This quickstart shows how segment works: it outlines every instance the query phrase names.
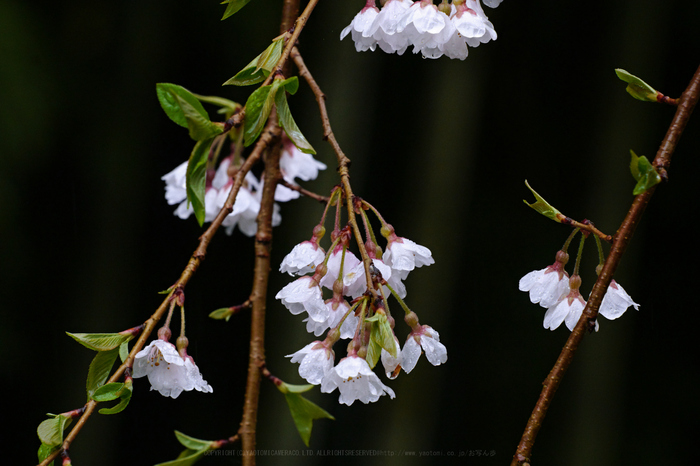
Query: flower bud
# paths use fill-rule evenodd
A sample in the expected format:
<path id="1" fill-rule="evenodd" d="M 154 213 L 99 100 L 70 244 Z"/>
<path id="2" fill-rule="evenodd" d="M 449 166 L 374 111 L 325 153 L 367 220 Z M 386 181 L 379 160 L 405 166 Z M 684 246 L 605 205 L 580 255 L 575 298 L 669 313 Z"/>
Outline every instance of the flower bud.
<path id="1" fill-rule="evenodd" d="M 569 254 L 563 251 L 558 251 L 556 254 L 556 262 L 558 262 L 564 265 L 568 264 L 569 259 Z"/>
<path id="2" fill-rule="evenodd" d="M 404 319 L 405 321 L 412 329 L 418 326 L 419 324 L 418 316 L 413 312 L 412 311 L 408 313 L 407 313 Z"/>
<path id="3" fill-rule="evenodd" d="M 181 336 L 177 338 L 176 342 L 176 346 L 179 352 L 182 352 L 182 350 L 186 350 L 188 346 L 189 342 L 187 337 L 183 336 Z"/>
<path id="4" fill-rule="evenodd" d="M 576 275 L 572 275 L 569 280 L 569 286 L 571 290 L 577 290 L 579 289 L 581 284 L 581 280 L 580 276 Z"/>
<path id="5" fill-rule="evenodd" d="M 320 239 L 321 238 L 325 235 L 326 230 L 324 226 L 322 225 L 317 225 L 313 230 L 313 236 Z"/>
<path id="6" fill-rule="evenodd" d="M 158 339 L 165 341 L 169 341 L 172 335 L 172 333 L 169 328 L 164 326 L 159 329 L 157 333 L 158 337 Z"/>

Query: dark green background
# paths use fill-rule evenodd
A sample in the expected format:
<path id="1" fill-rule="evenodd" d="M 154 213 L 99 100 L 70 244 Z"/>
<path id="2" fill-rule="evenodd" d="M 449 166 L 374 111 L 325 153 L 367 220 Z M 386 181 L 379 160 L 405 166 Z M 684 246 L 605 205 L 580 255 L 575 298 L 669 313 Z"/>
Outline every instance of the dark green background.
<path id="1" fill-rule="evenodd" d="M 369 405 L 338 406 L 338 393 L 309 395 L 337 418 L 314 423 L 312 449 L 375 449 L 393 452 L 394 458 L 334 458 L 339 464 L 508 464 L 546 376 L 569 333 L 542 329 L 543 311 L 516 288 L 521 275 L 550 264 L 569 231 L 524 207 L 525 180 L 570 217 L 593 220 L 603 231 L 614 233 L 631 202 L 634 183 L 628 171 L 629 149 L 652 158 L 674 113 L 672 108 L 633 101 L 612 71 L 623 67 L 671 96 L 679 96 L 700 62 L 700 3 L 693 1 L 531 2 L 508 0 L 489 13 L 499 40 L 471 50 L 466 61 L 356 52 L 349 38 L 340 43 L 337 36 L 363 5 L 363 1 L 321 1 L 301 38 L 301 52 L 325 93 L 335 134 L 351 160 L 353 188 L 378 208 L 399 233 L 431 248 L 437 264 L 411 273 L 407 304 L 439 332 L 450 353 L 447 364 L 435 369 L 422 358 L 414 372 L 389 383 L 398 396 Z M 0 327 L 5 451 L 20 464 L 32 464 L 39 442 L 34 431 L 46 412 L 64 412 L 83 405 L 85 377 L 92 354 L 63 332 L 114 332 L 140 324 L 158 307 L 161 291 L 175 282 L 201 234 L 194 220 L 180 221 L 165 202 L 160 177 L 186 159 L 193 142 L 162 113 L 155 96 L 156 82 L 174 82 L 202 94 L 218 94 L 244 103 L 251 88 L 220 87 L 278 34 L 280 1 L 255 0 L 227 22 L 218 21 L 225 8 L 214 2 L 95 1 L 31 2 L 4 0 L 0 5 L 0 214 L 2 323 Z M 536 465 L 690 464 L 694 461 L 698 423 L 696 229 L 700 128 L 697 115 L 684 134 L 670 170 L 670 183 L 659 188 L 615 276 L 642 307 L 611 323 L 601 318 L 600 333 L 586 337 L 550 411 L 533 452 Z M 189 347 L 214 394 L 186 393 L 176 400 L 163 398 L 138 379 L 130 408 L 119 416 L 93 416 L 70 450 L 75 465 L 151 464 L 175 458 L 180 449 L 171 432 L 175 428 L 198 438 L 219 439 L 235 433 L 240 419 L 247 357 L 248 317 L 243 314 L 226 323 L 208 320 L 209 311 L 244 301 L 251 285 L 252 240 L 238 234 L 216 237 L 205 262 L 187 289 Z M 268 368 L 281 378 L 299 384 L 297 367 L 283 357 L 311 341 L 301 322 L 271 297 L 290 279 L 273 270 L 268 318 Z M 281 396 L 267 383 L 262 388 L 259 449 L 303 449 Z M 322 193 L 337 183 L 332 150 L 323 140 L 314 98 L 304 84 L 290 102 L 295 119 L 330 169 L 307 187 Z M 283 224 L 275 230 L 273 261 L 277 265 L 294 244 L 308 238 L 322 211 L 315 202 L 303 199 L 282 206 Z M 495 451 L 493 458 L 410 458 L 400 452 L 464 452 Z M 591 243 L 584 256 L 582 291 L 587 295 L 594 280 L 596 255 Z M 262 458 L 260 464 L 327 464 L 330 458 Z M 239 457 L 206 458 L 201 464 L 239 464 Z M 399 320 L 396 331 L 403 340 L 408 328 Z"/>

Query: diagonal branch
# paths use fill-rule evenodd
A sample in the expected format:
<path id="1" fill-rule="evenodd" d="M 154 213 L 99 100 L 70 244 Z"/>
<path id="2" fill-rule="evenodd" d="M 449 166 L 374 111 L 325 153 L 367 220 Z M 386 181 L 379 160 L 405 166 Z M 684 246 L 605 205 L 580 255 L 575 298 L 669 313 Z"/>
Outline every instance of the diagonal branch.
<path id="1" fill-rule="evenodd" d="M 299 70 L 299 75 L 306 80 L 313 92 L 317 101 L 321 117 L 324 134 L 324 139 L 328 141 L 336 154 L 338 165 L 338 170 L 345 195 L 349 221 L 364 264 L 365 272 L 368 288 L 373 294 L 375 293 L 371 278 L 370 267 L 372 263 L 366 250 L 359 227 L 356 220 L 353 201 L 354 197 L 350 183 L 349 168 L 351 161 L 343 152 L 339 145 L 331 128 L 327 110 L 325 103 L 326 98 L 323 92 L 314 79 L 309 70 L 306 66 L 297 48 L 295 46 L 291 52 L 291 56 Z"/>
<path id="2" fill-rule="evenodd" d="M 548 409 L 582 339 L 597 317 L 600 305 L 617 267 L 625 251 L 649 201 L 654 193 L 656 185 L 645 192 L 635 197 L 631 207 L 614 237 L 611 250 L 593 287 L 590 297 L 578 323 L 572 332 L 555 364 L 543 385 L 542 391 L 525 429 L 510 466 L 529 465 L 532 449 Z M 700 68 L 697 69 L 689 85 L 680 98 L 678 108 L 657 153 L 653 163 L 660 171 L 668 168 L 671 157 L 700 95 Z"/>

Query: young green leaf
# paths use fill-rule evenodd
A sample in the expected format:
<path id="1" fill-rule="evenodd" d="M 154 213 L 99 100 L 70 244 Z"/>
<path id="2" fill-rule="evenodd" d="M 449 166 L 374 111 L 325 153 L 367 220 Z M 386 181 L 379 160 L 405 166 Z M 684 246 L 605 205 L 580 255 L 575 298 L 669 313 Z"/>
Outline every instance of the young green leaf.
<path id="1" fill-rule="evenodd" d="M 201 459 L 204 455 L 210 449 L 196 450 L 187 449 L 182 451 L 176 459 L 166 462 L 158 464 L 154 466 L 190 466 L 194 464 Z"/>
<path id="2" fill-rule="evenodd" d="M 109 398 L 116 395 L 120 398 L 120 402 L 116 405 L 110 408 L 103 408 L 99 410 L 99 413 L 105 415 L 116 414 L 124 410 L 128 405 L 133 392 L 133 383 L 131 379 L 129 379 L 124 383 L 116 383 L 105 385 L 95 393 L 97 394 L 101 390 L 103 391 L 98 395 L 105 398 Z"/>
<path id="3" fill-rule="evenodd" d="M 216 320 L 220 320 L 224 319 L 227 321 L 229 320 L 232 314 L 232 309 L 229 307 L 225 308 L 221 308 L 211 312 L 209 315 L 209 317 Z"/>
<path id="4" fill-rule="evenodd" d="M 525 183 L 529 190 L 532 192 L 536 199 L 536 202 L 531 204 L 524 200 L 525 204 L 527 205 L 546 217 L 557 222 L 557 223 L 561 223 L 561 221 L 558 217 L 562 215 L 558 210 L 552 206 L 545 200 L 535 191 L 531 188 L 529 184 L 526 179 Z"/>
<path id="5" fill-rule="evenodd" d="M 290 391 L 284 395 L 295 424 L 304 444 L 308 447 L 310 439 L 313 421 L 316 419 L 326 418 L 334 420 L 332 415 L 298 393 Z"/>
<path id="6" fill-rule="evenodd" d="M 633 97 L 639 100 L 651 102 L 657 102 L 657 97 L 659 93 L 645 82 L 639 78 L 622 69 L 616 69 L 615 72 L 619 79 L 629 84 L 625 90 Z"/>
<path id="7" fill-rule="evenodd" d="M 252 0 L 226 0 L 220 4 L 228 4 L 228 5 L 221 20 L 223 21 L 237 12 L 248 3 Z"/>
<path id="8" fill-rule="evenodd" d="M 98 352 L 90 365 L 87 378 L 86 385 L 88 400 L 93 397 L 96 390 L 103 386 L 109 375 L 119 352 L 118 347 L 111 350 Z"/>
<path id="9" fill-rule="evenodd" d="M 60 414 L 56 415 L 48 414 L 54 418 L 44 420 L 37 428 L 37 434 L 42 443 L 50 447 L 55 447 L 61 445 L 63 441 L 63 432 L 68 425 L 72 422 L 71 418 Z"/>
<path id="10" fill-rule="evenodd" d="M 214 138 L 196 142 L 188 162 L 186 177 L 186 185 L 187 199 L 192 206 L 197 220 L 200 226 L 202 226 L 206 217 L 205 204 L 206 175 L 209 152 Z"/>
<path id="11" fill-rule="evenodd" d="M 206 111 L 196 96 L 183 87 L 174 84 L 166 83 L 159 83 L 156 88 L 158 97 L 162 107 L 168 116 L 176 123 L 181 126 L 188 128 L 190 137 L 197 141 L 204 140 L 215 136 L 223 132 L 223 126 L 212 123 Z"/>
<path id="12" fill-rule="evenodd" d="M 316 154 L 316 152 L 301 132 L 291 114 L 287 101 L 286 92 L 281 90 L 277 92 L 275 100 L 280 126 L 282 127 L 289 138 L 295 145 L 300 150 L 305 153 L 312 154 Z"/>
<path id="13" fill-rule="evenodd" d="M 284 87 L 284 89 L 292 95 L 294 95 L 297 91 L 299 87 L 299 84 L 298 79 L 295 75 L 291 77 L 281 81 L 279 85 Z"/>
<path id="14" fill-rule="evenodd" d="M 51 455 L 51 453 L 59 447 L 57 446 L 52 446 L 42 443 L 38 451 L 38 458 L 40 464 L 42 462 L 46 459 Z M 55 462 L 51 461 L 47 466 L 53 466 Z"/>
<path id="15" fill-rule="evenodd" d="M 118 347 L 123 343 L 132 339 L 134 335 L 124 335 L 117 333 L 92 334 L 78 333 L 73 334 L 68 332 L 66 333 L 84 346 L 92 350 L 99 351 L 108 351 Z"/>
<path id="16" fill-rule="evenodd" d="M 157 95 L 162 108 L 170 119 L 182 127 L 188 128 L 187 119 L 180 103 L 184 102 L 202 116 L 208 120 L 208 114 L 199 101 L 191 92 L 181 86 L 170 83 L 158 83 L 156 86 Z"/>
<path id="17" fill-rule="evenodd" d="M 204 440 L 198 439 L 187 435 L 180 432 L 176 430 L 174 432 L 177 439 L 185 448 L 192 450 L 198 450 L 207 449 L 211 447 L 216 441 Z"/>
<path id="18" fill-rule="evenodd" d="M 197 462 L 207 451 L 212 450 L 217 441 L 212 441 L 197 439 L 186 435 L 178 431 L 174 431 L 178 440 L 186 449 L 180 453 L 178 457 L 174 460 L 159 464 L 155 466 L 189 466 Z"/>
<path id="19" fill-rule="evenodd" d="M 126 384 L 117 382 L 113 382 L 102 386 L 95 390 L 91 398 L 99 402 L 111 401 L 120 398 L 122 392 Z"/>
<path id="20" fill-rule="evenodd" d="M 276 82 L 271 85 L 263 86 L 259 88 L 250 95 L 246 103 L 246 117 L 244 121 L 244 146 L 250 146 L 259 137 L 271 112 L 275 95 L 280 85 Z"/>
<path id="21" fill-rule="evenodd" d="M 633 176 L 637 183 L 633 191 L 633 195 L 637 195 L 641 194 L 660 182 L 662 179 L 654 167 L 645 156 L 637 156 L 634 151 L 630 150 L 631 154 L 631 158 L 630 169 Z"/>
<path id="22" fill-rule="evenodd" d="M 374 368 L 378 362 L 380 358 L 381 354 L 381 347 L 377 341 L 377 340 L 370 338 L 367 348 L 366 360 L 370 368 Z"/>
<path id="23" fill-rule="evenodd" d="M 125 362 L 129 354 L 128 343 L 129 342 L 125 342 L 120 345 L 119 350 L 120 361 Z"/>
<path id="24" fill-rule="evenodd" d="M 273 70 L 280 58 L 283 46 L 284 36 L 278 39 L 273 41 L 269 47 L 256 57 L 247 65 L 233 77 L 227 81 L 222 85 L 229 85 L 244 86 L 256 84 L 263 81 Z"/>

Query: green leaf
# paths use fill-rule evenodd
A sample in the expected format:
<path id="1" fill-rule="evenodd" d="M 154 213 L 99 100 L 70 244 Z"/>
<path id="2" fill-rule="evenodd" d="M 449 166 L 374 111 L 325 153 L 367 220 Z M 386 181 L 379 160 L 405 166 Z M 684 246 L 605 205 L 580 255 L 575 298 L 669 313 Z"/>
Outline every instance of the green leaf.
<path id="1" fill-rule="evenodd" d="M 615 72 L 619 79 L 629 84 L 626 89 L 626 90 L 630 95 L 636 99 L 649 102 L 657 102 L 657 97 L 659 93 L 645 82 L 639 78 L 622 69 L 616 69 Z"/>
<path id="2" fill-rule="evenodd" d="M 114 382 L 102 386 L 95 390 L 91 398 L 99 402 L 111 401 L 120 398 L 121 394 L 125 387 L 124 383 Z"/>
<path id="3" fill-rule="evenodd" d="M 54 418 L 44 420 L 37 428 L 37 434 L 42 443 L 50 447 L 56 447 L 61 445 L 63 441 L 63 432 L 68 425 L 72 422 L 71 418 L 60 414 L 56 415 L 48 414 Z"/>
<path id="4" fill-rule="evenodd" d="M 188 123 L 181 102 L 185 102 L 188 106 L 204 117 L 208 120 L 208 114 L 194 94 L 181 86 L 169 83 L 158 83 L 156 86 L 157 95 L 162 108 L 171 120 L 183 127 L 188 128 Z"/>
<path id="5" fill-rule="evenodd" d="M 227 0 L 221 3 L 224 4 L 228 4 L 228 5 L 221 20 L 223 21 L 237 12 L 252 0 Z"/>
<path id="6" fill-rule="evenodd" d="M 169 83 L 159 83 L 156 87 L 157 93 L 161 106 L 168 116 L 176 123 L 181 126 L 188 128 L 190 137 L 195 140 L 199 141 L 211 138 L 223 132 L 223 126 L 212 123 L 206 111 L 196 96 L 183 87 Z"/>
<path id="7" fill-rule="evenodd" d="M 57 446 L 52 446 L 42 443 L 38 451 L 38 459 L 39 463 L 43 462 L 46 459 L 59 447 Z M 47 466 L 53 466 L 55 462 L 51 461 Z"/>
<path id="8" fill-rule="evenodd" d="M 176 430 L 175 434 L 178 440 L 186 449 L 180 453 L 178 457 L 174 460 L 159 464 L 155 466 L 190 466 L 200 459 L 206 452 L 213 449 L 213 447 L 217 442 L 213 441 L 197 439 L 186 435 Z"/>
<path id="9" fill-rule="evenodd" d="M 269 71 L 262 69 L 256 70 L 257 63 L 262 54 L 253 60 L 234 76 L 222 84 L 225 85 L 231 85 L 242 86 L 253 85 L 263 81 L 269 75 Z"/>
<path id="10" fill-rule="evenodd" d="M 159 292 L 157 293 L 163 295 L 168 294 L 173 290 L 174 286 L 174 285 L 167 289 Z"/>
<path id="11" fill-rule="evenodd" d="M 115 383 L 106 385 L 100 388 L 104 390 L 103 397 L 108 398 L 116 394 L 120 397 L 120 402 L 116 405 L 110 408 L 103 408 L 99 410 L 99 413 L 105 415 L 116 414 L 124 410 L 128 405 L 133 392 L 133 383 L 131 379 L 129 379 L 124 383 Z M 118 385 L 121 385 L 121 389 L 115 393 L 115 388 L 119 388 Z M 115 387 L 110 387 L 111 385 L 115 385 Z"/>
<path id="12" fill-rule="evenodd" d="M 186 177 L 186 185 L 187 199 L 192 206 L 197 220 L 201 227 L 204 223 L 206 214 L 205 205 L 206 176 L 209 152 L 214 138 L 197 142 L 194 147 L 188 162 Z"/>
<path id="13" fill-rule="evenodd" d="M 275 40 L 260 54 L 256 57 L 247 65 L 233 77 L 227 81 L 222 85 L 229 85 L 244 86 L 256 84 L 263 81 L 272 71 L 278 62 L 282 52 L 284 40 L 284 36 Z"/>
<path id="14" fill-rule="evenodd" d="M 86 387 L 88 399 L 92 398 L 96 390 L 103 386 L 109 375 L 119 352 L 119 348 L 115 348 L 109 351 L 102 351 L 97 354 L 91 363 L 89 369 L 86 383 Z"/>
<path id="15" fill-rule="evenodd" d="M 211 447 L 215 442 L 210 440 L 203 440 L 192 437 L 185 434 L 176 430 L 174 432 L 177 439 L 185 448 L 192 450 L 196 450 L 207 449 Z"/>
<path id="16" fill-rule="evenodd" d="M 300 385 L 284 383 L 283 381 L 282 385 L 284 386 L 284 392 L 281 385 L 277 388 L 284 393 L 301 393 L 306 392 L 312 389 L 315 386 L 311 384 L 306 384 Z"/>
<path id="17" fill-rule="evenodd" d="M 284 87 L 284 89 L 292 95 L 294 95 L 297 91 L 299 87 L 298 77 L 294 76 L 283 80 L 279 83 L 279 85 Z"/>
<path id="18" fill-rule="evenodd" d="M 244 122 L 244 136 L 245 140 L 244 145 L 249 147 L 258 138 L 263 129 L 272 109 L 275 94 L 280 84 L 276 82 L 271 85 L 263 86 L 259 88 L 250 95 L 246 103 L 246 116 Z"/>
<path id="19" fill-rule="evenodd" d="M 128 342 L 127 342 L 120 344 L 119 351 L 119 355 L 122 362 L 122 363 L 125 362 L 129 355 Z"/>
<path id="20" fill-rule="evenodd" d="M 312 428 L 313 420 L 323 418 L 334 420 L 333 416 L 312 402 L 306 399 L 298 393 L 290 391 L 284 395 L 295 424 L 304 444 L 308 447 Z"/>
<path id="21" fill-rule="evenodd" d="M 528 188 L 532 192 L 536 199 L 536 202 L 531 204 L 524 200 L 525 204 L 527 205 L 546 217 L 557 222 L 558 223 L 562 223 L 558 216 L 563 216 L 557 209 L 552 206 L 545 200 L 535 191 L 531 188 L 529 184 L 526 179 L 525 183 Z"/>
<path id="22" fill-rule="evenodd" d="M 232 314 L 232 309 L 229 307 L 225 308 L 221 308 L 211 312 L 208 316 L 213 319 L 220 320 L 224 319 L 227 321 L 229 320 Z"/>
<path id="23" fill-rule="evenodd" d="M 198 450 L 193 450 L 187 449 L 182 451 L 178 457 L 174 460 L 158 464 L 154 466 L 190 466 L 196 463 L 200 459 L 204 456 L 204 454 L 210 449 Z"/>
<path id="24" fill-rule="evenodd" d="M 286 93 L 283 91 L 278 91 L 275 100 L 279 122 L 289 138 L 295 145 L 300 150 L 305 153 L 312 154 L 316 154 L 316 152 L 301 132 L 291 114 L 287 101 Z"/>
<path id="25" fill-rule="evenodd" d="M 369 344 L 368 342 L 367 349 L 366 360 L 369 366 L 373 369 L 379 361 L 381 353 L 381 347 L 378 342 L 374 339 L 370 339 Z"/>
<path id="26" fill-rule="evenodd" d="M 662 179 L 654 167 L 645 156 L 637 156 L 634 151 L 630 150 L 631 154 L 631 158 L 630 169 L 633 176 L 637 183 L 633 191 L 633 195 L 637 195 L 641 194 L 660 182 Z"/>
<path id="27" fill-rule="evenodd" d="M 84 346 L 92 350 L 99 351 L 108 351 L 118 347 L 123 343 L 132 339 L 134 335 L 124 335 L 117 333 L 97 333 L 93 334 L 77 333 L 74 334 L 66 332 L 69 336 L 73 338 Z"/>
<path id="28" fill-rule="evenodd" d="M 378 346 L 391 354 L 394 358 L 398 357 L 397 347 L 394 334 L 388 321 L 386 314 L 377 312 L 372 318 L 364 320 L 371 322 L 371 326 L 370 341 L 374 340 Z M 380 349 L 378 353 L 382 353 Z"/>

